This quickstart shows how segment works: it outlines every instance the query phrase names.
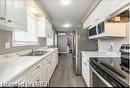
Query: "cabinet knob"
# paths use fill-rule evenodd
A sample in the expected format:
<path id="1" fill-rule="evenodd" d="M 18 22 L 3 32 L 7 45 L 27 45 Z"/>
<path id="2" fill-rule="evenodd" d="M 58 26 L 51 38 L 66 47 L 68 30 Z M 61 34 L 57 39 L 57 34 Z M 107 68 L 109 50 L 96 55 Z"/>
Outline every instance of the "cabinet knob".
<path id="1" fill-rule="evenodd" d="M 13 21 L 9 20 L 7 21 L 11 23 Z"/>
<path id="2" fill-rule="evenodd" d="M 4 17 L 0 17 L 1 20 L 5 20 L 5 18 Z"/>
<path id="3" fill-rule="evenodd" d="M 40 68 L 40 66 L 37 66 L 37 68 Z"/>
<path id="4" fill-rule="evenodd" d="M 39 80 L 38 78 L 37 82 L 41 81 Z"/>

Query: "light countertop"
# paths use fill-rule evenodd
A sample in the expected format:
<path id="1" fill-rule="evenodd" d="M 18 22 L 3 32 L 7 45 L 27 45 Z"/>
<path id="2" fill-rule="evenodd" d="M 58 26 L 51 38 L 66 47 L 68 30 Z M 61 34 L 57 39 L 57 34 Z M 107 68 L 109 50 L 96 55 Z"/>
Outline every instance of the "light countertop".
<path id="1" fill-rule="evenodd" d="M 43 59 L 48 55 L 57 49 L 58 48 L 53 48 L 49 49 L 45 49 L 49 51 L 51 51 L 46 54 L 42 56 L 22 56 L 24 57 L 17 56 L 13 56 L 12 60 L 11 61 L 8 57 L 9 61 L 4 62 L 0 62 L 0 83 L 8 83 L 9 82 L 21 74 L 24 73 L 24 72 L 35 64 L 42 60 Z M 0 59 L 4 59 L 2 58 L 0 57 Z"/>
<path id="2" fill-rule="evenodd" d="M 120 54 L 113 52 L 111 53 L 107 52 L 103 51 L 105 52 L 93 51 L 81 51 L 81 53 L 85 53 L 88 57 L 120 57 Z"/>

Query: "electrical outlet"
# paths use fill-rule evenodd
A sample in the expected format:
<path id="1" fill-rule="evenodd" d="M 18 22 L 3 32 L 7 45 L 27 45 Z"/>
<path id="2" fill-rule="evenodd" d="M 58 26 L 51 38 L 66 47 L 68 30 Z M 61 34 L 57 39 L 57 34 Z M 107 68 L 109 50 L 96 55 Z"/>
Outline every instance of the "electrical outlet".
<path id="1" fill-rule="evenodd" d="M 10 42 L 5 42 L 5 48 L 8 48 L 6 49 L 10 48 Z"/>
<path id="2" fill-rule="evenodd" d="M 111 42 L 110 45 L 112 48 L 114 46 L 113 42 Z"/>

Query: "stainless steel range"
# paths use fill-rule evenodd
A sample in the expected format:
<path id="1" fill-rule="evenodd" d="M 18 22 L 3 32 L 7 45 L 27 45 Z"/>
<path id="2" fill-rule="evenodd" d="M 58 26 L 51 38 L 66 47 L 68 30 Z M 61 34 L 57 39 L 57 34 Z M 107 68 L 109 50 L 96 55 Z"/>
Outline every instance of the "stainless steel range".
<path id="1" fill-rule="evenodd" d="M 130 64 L 130 44 L 125 44 L 123 45 L 122 45 L 120 49 L 121 55 L 121 64 L 120 65 L 122 70 L 123 70 L 129 73 L 130 71 L 129 67 L 130 68 L 129 62 Z"/>
<path id="2" fill-rule="evenodd" d="M 120 58 L 114 57 L 116 58 L 111 58 L 107 57 L 109 58 L 103 57 L 105 58 L 101 57 L 103 58 L 90 58 L 90 63 L 92 70 L 92 79 L 91 77 L 92 81 L 92 86 L 95 87 L 129 87 L 130 85 L 130 72 L 129 74 L 130 70 L 129 71 L 130 67 L 130 64 L 129 66 L 130 60 L 130 46 L 129 44 L 125 44 L 123 45 L 122 45 L 120 49 L 121 55 L 121 57 Z"/>

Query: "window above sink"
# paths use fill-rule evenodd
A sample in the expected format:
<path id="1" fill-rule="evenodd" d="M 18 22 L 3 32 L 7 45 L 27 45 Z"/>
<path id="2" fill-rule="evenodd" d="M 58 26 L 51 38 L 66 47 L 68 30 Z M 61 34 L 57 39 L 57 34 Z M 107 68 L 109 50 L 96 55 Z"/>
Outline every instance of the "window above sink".
<path id="1" fill-rule="evenodd" d="M 37 45 L 38 43 L 37 33 L 37 29 L 38 21 L 36 16 L 31 13 L 28 12 L 27 19 L 27 32 L 20 31 L 18 32 L 13 32 L 13 46 L 17 46 L 32 45 Z"/>

